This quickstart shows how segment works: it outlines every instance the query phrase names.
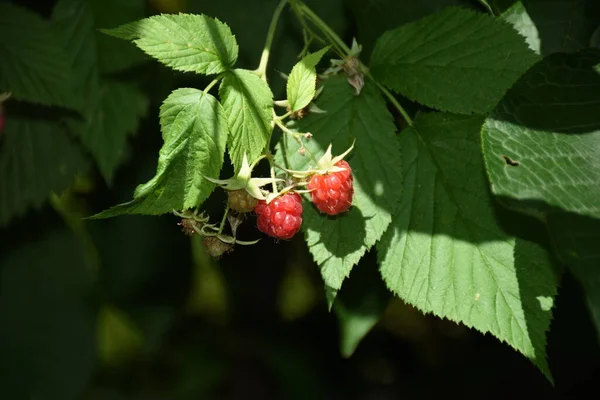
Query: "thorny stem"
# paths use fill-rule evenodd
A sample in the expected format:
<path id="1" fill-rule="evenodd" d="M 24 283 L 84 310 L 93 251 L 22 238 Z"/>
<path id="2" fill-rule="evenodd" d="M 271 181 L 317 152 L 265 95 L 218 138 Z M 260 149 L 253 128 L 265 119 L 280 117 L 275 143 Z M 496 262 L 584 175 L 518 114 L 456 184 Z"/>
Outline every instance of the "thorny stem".
<path id="1" fill-rule="evenodd" d="M 259 65 L 256 71 L 261 78 L 266 82 L 267 80 L 266 75 L 266 71 L 269 59 L 271 49 L 274 37 L 276 27 L 282 11 L 287 4 L 288 0 L 281 0 L 275 10 L 268 30 L 267 37 L 263 51 L 261 57 Z"/>
<path id="2" fill-rule="evenodd" d="M 350 52 L 350 49 L 334 31 L 304 3 L 300 0 L 292 0 L 292 6 L 301 21 L 305 15 L 319 30 L 325 34 L 338 49 L 342 52 L 346 58 Z M 376 83 L 378 87 L 391 103 L 399 112 L 406 121 L 409 126 L 413 126 L 413 122 L 409 115 L 392 94 L 392 93 L 376 81 L 373 79 Z M 362 71 L 366 71 L 366 75 L 372 78 L 372 77 L 366 66 L 361 61 L 360 66 Z"/>

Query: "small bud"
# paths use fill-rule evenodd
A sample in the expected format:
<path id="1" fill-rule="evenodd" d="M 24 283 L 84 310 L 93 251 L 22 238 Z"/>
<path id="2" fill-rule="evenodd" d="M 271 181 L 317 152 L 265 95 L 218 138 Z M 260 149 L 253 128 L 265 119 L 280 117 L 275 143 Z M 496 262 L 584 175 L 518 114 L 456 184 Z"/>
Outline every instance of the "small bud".
<path id="1" fill-rule="evenodd" d="M 219 259 L 222 255 L 233 251 L 233 246 L 220 240 L 220 239 L 214 236 L 208 236 L 203 239 L 203 244 L 208 254 L 215 259 Z"/>
<path id="2" fill-rule="evenodd" d="M 196 230 L 193 228 L 200 229 L 200 223 L 190 218 L 184 218 L 177 224 L 182 227 L 182 232 L 187 235 L 190 236 L 196 233 Z"/>
<path id="3" fill-rule="evenodd" d="M 309 140 L 313 137 L 312 133 L 308 132 L 306 133 L 304 133 L 304 138 L 308 140 Z"/>
<path id="4" fill-rule="evenodd" d="M 302 156 L 305 156 L 306 152 L 306 148 L 303 146 L 298 149 L 298 153 Z"/>

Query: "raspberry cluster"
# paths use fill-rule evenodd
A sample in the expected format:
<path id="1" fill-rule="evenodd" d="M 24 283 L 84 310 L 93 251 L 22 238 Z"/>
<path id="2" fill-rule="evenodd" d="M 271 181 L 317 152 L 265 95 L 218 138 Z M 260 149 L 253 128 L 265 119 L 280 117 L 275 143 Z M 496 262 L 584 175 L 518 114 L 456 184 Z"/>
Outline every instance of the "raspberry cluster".
<path id="1" fill-rule="evenodd" d="M 252 167 L 245 156 L 237 176 L 224 180 L 204 177 L 208 180 L 221 186 L 227 192 L 227 208 L 219 226 L 210 223 L 208 216 L 194 212 L 175 213 L 183 218 L 180 224 L 184 233 L 190 235 L 199 234 L 205 237 L 203 242 L 208 253 L 216 258 L 232 251 L 235 244 L 248 245 L 255 244 L 258 240 L 249 242 L 238 240 L 236 236 L 237 228 L 245 219 L 247 214 L 254 212 L 256 216 L 256 223 L 259 231 L 275 239 L 286 240 L 290 239 L 299 232 L 303 221 L 303 209 L 301 193 L 309 193 L 311 201 L 319 212 L 332 216 L 346 212 L 352 205 L 354 191 L 352 170 L 348 162 L 343 159 L 353 146 L 343 154 L 333 158 L 330 145 L 326 152 L 318 161 L 314 160 L 317 165 L 303 171 L 294 171 L 276 166 L 285 172 L 285 179 L 276 178 L 273 174 L 270 178 L 252 177 L 252 168 L 263 156 L 253 162 Z M 224 224 L 227 219 L 231 227 L 231 235 L 224 233 Z M 260 188 L 269 184 L 273 186 L 273 192 Z M 282 188 L 277 185 L 283 182 L 288 186 Z M 299 186 L 307 188 L 300 191 Z"/>

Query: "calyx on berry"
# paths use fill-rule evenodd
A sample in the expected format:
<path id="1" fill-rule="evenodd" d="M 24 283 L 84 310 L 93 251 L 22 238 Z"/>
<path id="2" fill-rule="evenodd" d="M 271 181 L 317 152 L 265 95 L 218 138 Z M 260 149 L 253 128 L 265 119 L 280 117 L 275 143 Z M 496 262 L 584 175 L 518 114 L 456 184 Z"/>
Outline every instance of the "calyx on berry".
<path id="1" fill-rule="evenodd" d="M 244 153 L 241 169 L 236 176 L 225 180 L 216 179 L 204 176 L 204 178 L 220 186 L 229 191 L 244 190 L 253 197 L 259 200 L 263 200 L 266 199 L 265 195 L 267 192 L 260 189 L 263 186 L 268 184 L 282 181 L 282 179 L 276 178 L 251 178 L 252 169 L 261 158 L 257 159 L 251 166 L 249 165 L 246 153 Z"/>
<path id="2" fill-rule="evenodd" d="M 353 149 L 355 140 L 350 147 L 343 153 L 337 156 L 333 157 L 331 151 L 333 146 L 330 144 L 324 154 L 317 162 L 316 166 L 307 170 L 303 171 L 284 169 L 284 170 L 295 178 L 303 179 L 315 174 L 320 174 L 322 175 L 333 172 L 343 172 L 345 169 L 335 165 L 344 159 Z"/>

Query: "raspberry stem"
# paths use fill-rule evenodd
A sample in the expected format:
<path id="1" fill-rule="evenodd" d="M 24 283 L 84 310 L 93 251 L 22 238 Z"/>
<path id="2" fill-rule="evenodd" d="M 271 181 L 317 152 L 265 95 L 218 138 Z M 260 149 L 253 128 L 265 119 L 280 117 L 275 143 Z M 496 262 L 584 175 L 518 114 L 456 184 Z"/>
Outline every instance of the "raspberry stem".
<path id="1" fill-rule="evenodd" d="M 269 59 L 271 49 L 274 37 L 276 27 L 282 11 L 288 2 L 288 0 L 281 0 L 275 10 L 268 30 L 267 37 L 265 44 L 258 67 L 256 71 L 259 76 L 266 82 L 267 80 L 266 75 L 266 71 Z"/>
<path id="2" fill-rule="evenodd" d="M 304 148 L 311 158 L 313 162 L 318 163 L 317 159 L 316 158 L 313 153 L 304 146 L 304 144 L 301 139 L 302 135 L 296 132 L 291 131 L 291 130 L 284 125 L 279 119 L 275 119 L 277 120 L 274 120 L 275 124 L 285 133 L 291 136 L 301 147 L 302 148 Z"/>
<path id="3" fill-rule="evenodd" d="M 226 207 L 224 214 L 219 227 L 218 234 L 216 235 L 221 235 L 223 231 L 228 214 L 230 209 L 229 204 Z"/>
<path id="4" fill-rule="evenodd" d="M 304 3 L 300 0 L 291 0 L 292 9 L 293 9 L 302 24 L 306 17 L 309 20 L 329 39 L 336 49 L 344 58 L 348 58 L 349 54 L 351 50 L 335 32 L 315 13 Z M 392 93 L 376 81 L 371 74 L 369 70 L 363 63 L 359 61 L 360 69 L 367 76 L 374 81 L 383 94 L 402 116 L 409 126 L 413 126 L 413 121 L 406 111 L 400 104 L 392 94 Z"/>
<path id="5" fill-rule="evenodd" d="M 212 88 L 213 87 L 222 79 L 223 75 L 219 75 L 209 83 L 203 91 L 204 94 L 208 93 Z"/>

